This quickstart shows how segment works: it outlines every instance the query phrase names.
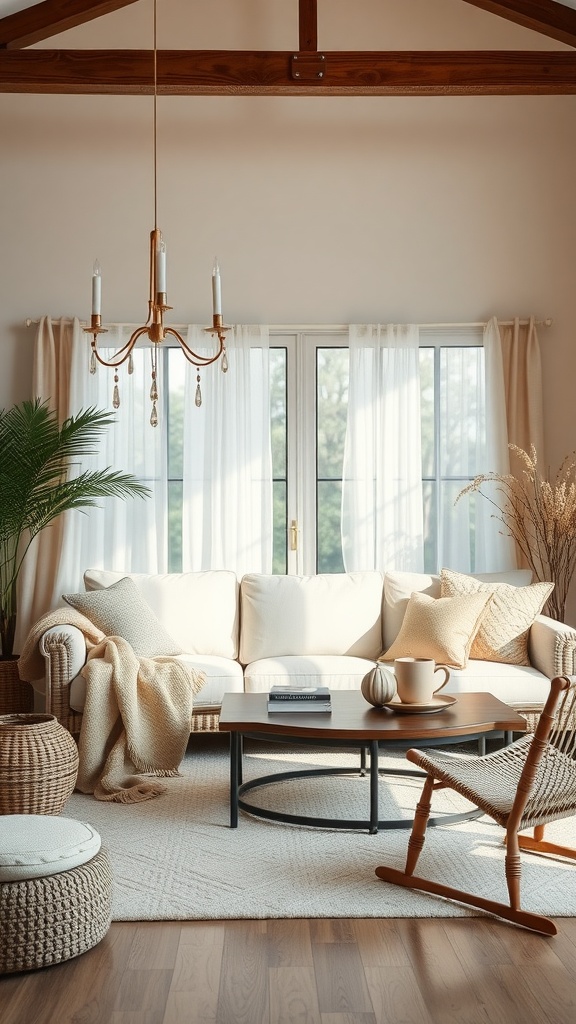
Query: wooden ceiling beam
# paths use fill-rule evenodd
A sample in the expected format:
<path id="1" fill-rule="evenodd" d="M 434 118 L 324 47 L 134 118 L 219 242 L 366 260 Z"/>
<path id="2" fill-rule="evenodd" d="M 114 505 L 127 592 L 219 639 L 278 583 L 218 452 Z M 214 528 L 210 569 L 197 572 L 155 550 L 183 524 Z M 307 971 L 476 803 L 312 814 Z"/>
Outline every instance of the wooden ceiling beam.
<path id="1" fill-rule="evenodd" d="M 537 95 L 576 93 L 576 54 L 562 51 L 469 51 L 327 52 L 323 54 L 323 74 L 317 76 L 313 69 L 302 76 L 293 52 L 237 51 L 158 51 L 158 93 L 165 95 Z M 150 94 L 152 90 L 153 51 L 125 50 L 93 51 L 88 50 L 70 51 L 38 49 L 23 51 L 0 51 L 0 92 L 54 94 Z"/>
<path id="2" fill-rule="evenodd" d="M 132 4 L 137 0 L 43 0 L 41 2 L 0 19 L 0 49 L 18 49 L 33 44 Z M 554 0 L 464 0 L 472 5 L 572 46 L 576 46 L 576 10 Z M 298 0 L 299 10 L 299 51 L 313 51 L 317 49 L 317 0 Z"/>
<path id="3" fill-rule="evenodd" d="M 43 40 L 132 4 L 137 0 L 42 0 L 44 1 L 0 19 L 0 49 L 18 49 Z"/>
<path id="4" fill-rule="evenodd" d="M 299 50 L 303 52 L 313 51 L 317 51 L 318 47 L 317 6 L 317 0 L 299 0 Z"/>
<path id="5" fill-rule="evenodd" d="M 544 35 L 572 46 L 576 46 L 576 10 L 554 0 L 465 0 L 465 2 Z"/>

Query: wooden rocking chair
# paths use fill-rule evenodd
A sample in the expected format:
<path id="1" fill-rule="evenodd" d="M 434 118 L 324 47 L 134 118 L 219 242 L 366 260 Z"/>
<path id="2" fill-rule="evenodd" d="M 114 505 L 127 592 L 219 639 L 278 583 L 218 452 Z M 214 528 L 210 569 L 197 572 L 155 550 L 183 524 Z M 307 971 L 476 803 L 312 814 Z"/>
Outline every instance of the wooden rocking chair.
<path id="1" fill-rule="evenodd" d="M 556 854 L 576 860 L 576 849 L 544 842 L 545 823 L 576 814 L 576 676 L 554 678 L 535 732 L 524 736 L 504 748 L 483 757 L 412 749 L 406 752 L 406 758 L 428 773 L 415 813 L 404 872 L 384 866 L 376 868 L 376 875 L 385 881 L 437 895 L 478 908 L 545 935 L 555 935 L 557 930 L 553 922 L 545 917 L 522 910 L 520 904 L 521 849 Z M 509 896 L 509 905 L 484 898 L 413 874 L 424 843 L 433 790 L 451 788 L 473 802 L 506 830 L 505 872 Z M 517 834 L 527 829 L 533 829 L 533 838 Z"/>

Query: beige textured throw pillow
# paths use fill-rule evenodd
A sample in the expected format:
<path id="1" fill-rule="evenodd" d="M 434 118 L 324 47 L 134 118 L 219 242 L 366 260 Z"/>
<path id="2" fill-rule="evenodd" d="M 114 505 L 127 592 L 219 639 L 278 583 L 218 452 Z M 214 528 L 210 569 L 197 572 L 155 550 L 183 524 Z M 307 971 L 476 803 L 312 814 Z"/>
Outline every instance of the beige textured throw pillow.
<path id="1" fill-rule="evenodd" d="M 442 597 L 435 599 L 423 593 L 414 592 L 410 597 L 400 632 L 391 647 L 381 655 L 379 660 L 388 661 L 407 656 L 434 659 L 437 663 L 465 669 L 472 643 L 491 598 L 490 593 L 480 593 L 457 597 Z"/>
<path id="2" fill-rule="evenodd" d="M 492 594 L 492 600 L 472 645 L 469 657 L 473 659 L 529 666 L 530 662 L 528 654 L 528 637 L 530 628 L 535 618 L 540 612 L 554 587 L 553 583 L 544 582 L 518 587 L 503 583 L 488 583 L 451 570 L 441 569 L 441 593 L 444 597 L 485 593 Z"/>
<path id="3" fill-rule="evenodd" d="M 63 599 L 93 622 L 95 626 L 108 636 L 121 636 L 131 645 L 137 657 L 152 657 L 177 655 L 182 653 L 182 649 L 164 628 L 149 605 L 141 595 L 132 579 L 125 577 L 107 588 L 87 593 L 71 594 L 63 594 Z"/>

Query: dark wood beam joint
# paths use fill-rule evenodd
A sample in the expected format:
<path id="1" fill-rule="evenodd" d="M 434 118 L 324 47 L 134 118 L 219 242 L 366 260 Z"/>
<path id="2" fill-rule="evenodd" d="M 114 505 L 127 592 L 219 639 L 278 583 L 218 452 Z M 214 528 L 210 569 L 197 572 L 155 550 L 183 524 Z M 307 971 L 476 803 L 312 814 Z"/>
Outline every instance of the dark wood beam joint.
<path id="1" fill-rule="evenodd" d="M 305 83 L 315 82 L 319 83 L 324 79 L 326 71 L 326 59 L 324 54 L 301 52 L 292 56 L 291 61 L 291 76 L 295 81 Z"/>
<path id="2" fill-rule="evenodd" d="M 311 52 L 318 50 L 317 15 L 317 0 L 299 0 L 299 50 Z"/>

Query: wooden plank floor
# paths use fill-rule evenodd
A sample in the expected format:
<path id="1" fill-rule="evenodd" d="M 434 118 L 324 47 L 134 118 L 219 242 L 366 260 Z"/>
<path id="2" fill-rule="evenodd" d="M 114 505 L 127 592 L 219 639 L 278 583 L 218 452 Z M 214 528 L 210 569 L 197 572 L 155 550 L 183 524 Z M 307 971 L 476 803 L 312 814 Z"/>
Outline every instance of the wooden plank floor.
<path id="1" fill-rule="evenodd" d="M 0 978 L 0 1019 L 3 1024 L 570 1024 L 576 1019 L 576 919 L 558 919 L 559 935 L 548 939 L 488 918 L 411 920 L 292 920 L 114 923 L 102 943 L 78 958 L 54 967 Z"/>

